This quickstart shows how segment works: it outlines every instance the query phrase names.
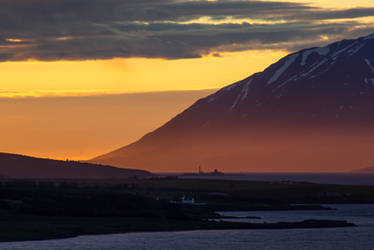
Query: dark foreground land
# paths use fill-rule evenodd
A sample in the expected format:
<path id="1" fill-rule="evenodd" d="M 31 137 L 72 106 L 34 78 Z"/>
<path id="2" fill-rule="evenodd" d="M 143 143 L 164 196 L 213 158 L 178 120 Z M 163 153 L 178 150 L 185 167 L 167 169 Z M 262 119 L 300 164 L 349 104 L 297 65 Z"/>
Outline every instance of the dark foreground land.
<path id="1" fill-rule="evenodd" d="M 304 183 L 280 183 L 192 180 L 165 179 L 119 180 L 51 180 L 47 181 L 29 180 L 4 180 L 0 180 L 0 241 L 16 241 L 39 240 L 72 237 L 80 235 L 99 234 L 108 234 L 130 232 L 192 230 L 241 229 L 282 229 L 305 228 L 345 227 L 354 225 L 344 221 L 330 221 L 310 220 L 293 223 L 241 223 L 220 221 L 224 218 L 215 211 L 274 210 L 329 209 L 318 205 L 322 203 L 374 203 L 374 187 L 368 186 L 350 186 L 320 185 Z M 182 195 L 194 197 L 200 205 L 185 205 L 169 201 L 179 201 Z M 307 205 L 290 205 L 292 204 L 309 204 Z"/>
<path id="2" fill-rule="evenodd" d="M 16 216 L 6 217 L 1 216 L 0 235 L 0 241 L 5 242 L 16 241 L 44 240 L 74 237 L 82 235 L 111 234 L 119 233 L 136 232 L 184 231 L 197 230 L 204 230 L 253 229 L 286 229 L 309 228 L 351 227 L 356 225 L 344 221 L 314 220 L 308 220 L 300 222 L 290 223 L 281 222 L 279 223 L 246 223 L 220 222 L 164 218 L 149 218 L 103 217 L 75 217 L 55 216 L 51 217 L 39 216 Z"/>

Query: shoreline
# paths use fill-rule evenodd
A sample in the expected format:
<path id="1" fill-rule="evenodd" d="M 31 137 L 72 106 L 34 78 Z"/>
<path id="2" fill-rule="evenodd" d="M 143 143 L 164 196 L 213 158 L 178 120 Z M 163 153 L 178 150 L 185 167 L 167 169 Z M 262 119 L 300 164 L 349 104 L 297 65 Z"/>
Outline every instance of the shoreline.
<path id="1" fill-rule="evenodd" d="M 0 191 L 0 242 L 61 239 L 87 235 L 150 232 L 205 230 L 247 230 L 276 229 L 280 230 L 291 229 L 346 227 L 352 227 L 357 226 L 346 221 L 326 220 L 311 220 L 295 222 L 262 223 L 262 221 L 239 222 L 219 221 L 224 218 L 216 213 L 220 211 L 284 211 L 307 210 L 332 210 L 320 204 L 347 203 L 374 203 L 374 186 L 365 186 L 361 187 L 353 186 L 323 185 L 307 183 L 241 182 L 231 181 L 179 180 L 154 180 L 131 179 L 127 180 L 86 180 L 44 181 L 34 180 L 12 181 L 3 182 Z M 189 204 L 175 204 L 168 201 L 176 201 L 185 196 L 193 198 L 198 202 L 208 204 L 204 206 Z M 301 219 L 313 219 L 312 215 Z M 208 219 L 219 219 L 214 222 Z"/>
<path id="2" fill-rule="evenodd" d="M 149 219 L 145 220 L 141 218 L 81 218 L 81 220 L 78 218 L 60 217 L 55 219 L 51 224 L 47 224 L 39 223 L 37 231 L 33 230 L 33 226 L 29 229 L 27 223 L 19 228 L 13 226 L 13 232 L 11 228 L 5 233 L 9 236 L 3 235 L 4 231 L 0 231 L 0 243 L 55 240 L 73 238 L 81 236 L 138 233 L 171 232 L 194 231 L 204 230 L 204 231 L 227 230 L 276 230 L 299 229 L 345 228 L 348 227 L 357 227 L 357 225 L 346 221 L 328 220 L 306 220 L 298 222 L 257 223 L 229 222 L 222 221 L 218 222 L 205 220 L 199 221 Z M 29 225 L 35 225 L 40 218 L 23 218 Z M 59 230 L 50 231 L 52 225 L 58 228 Z M 75 218 L 75 223 L 71 224 L 68 221 Z M 5 225 L 4 220 L 0 220 L 3 227 Z M 97 228 L 93 227 L 94 224 L 101 225 Z M 13 225 L 18 223 L 12 220 Z M 56 219 L 57 219 L 61 220 L 56 224 Z M 16 229 L 22 229 L 19 231 Z"/>

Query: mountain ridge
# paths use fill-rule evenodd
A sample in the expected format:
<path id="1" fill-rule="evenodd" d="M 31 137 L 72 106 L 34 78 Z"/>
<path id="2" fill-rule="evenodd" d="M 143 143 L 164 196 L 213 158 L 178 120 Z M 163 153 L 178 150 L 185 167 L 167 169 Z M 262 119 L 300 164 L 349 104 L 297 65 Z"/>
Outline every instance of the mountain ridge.
<path id="1" fill-rule="evenodd" d="M 348 161 L 340 171 L 350 170 L 360 157 L 368 161 L 374 160 L 369 155 L 367 148 L 371 144 L 370 140 L 362 137 L 362 132 L 372 135 L 371 127 L 374 123 L 374 52 L 374 34 L 356 39 L 339 41 L 326 46 L 307 49 L 292 53 L 273 64 L 263 71 L 221 89 L 215 93 L 199 100 L 161 127 L 146 135 L 136 142 L 107 154 L 95 158 L 90 162 L 108 163 L 118 166 L 135 166 L 139 168 L 165 171 L 171 168 L 183 171 L 188 171 L 199 163 L 208 164 L 210 168 L 220 167 L 230 171 L 234 169 L 266 171 L 292 171 L 294 167 L 313 158 L 307 148 L 322 156 L 320 161 L 305 167 L 305 171 L 321 171 L 331 164 L 338 165 L 337 157 L 356 149 L 352 146 L 360 145 L 363 151 Z M 292 155 L 292 151 L 305 147 L 304 157 Z M 279 160 L 273 163 L 265 158 L 273 156 Z M 337 142 L 343 147 L 339 150 L 333 148 Z M 284 147 L 288 149 L 282 154 L 278 152 Z M 259 158 L 253 161 L 252 157 Z M 267 152 L 266 148 L 272 149 Z"/>
<path id="2" fill-rule="evenodd" d="M 147 171 L 131 169 L 121 169 L 110 166 L 99 165 L 74 161 L 63 161 L 39 158 L 15 154 L 4 153 L 0 153 L 0 177 L 3 178 L 28 179 L 32 178 L 37 179 L 46 179 L 44 178 L 53 179 L 75 179 L 77 178 L 82 179 L 127 178 L 134 176 L 147 176 L 151 174 Z"/>

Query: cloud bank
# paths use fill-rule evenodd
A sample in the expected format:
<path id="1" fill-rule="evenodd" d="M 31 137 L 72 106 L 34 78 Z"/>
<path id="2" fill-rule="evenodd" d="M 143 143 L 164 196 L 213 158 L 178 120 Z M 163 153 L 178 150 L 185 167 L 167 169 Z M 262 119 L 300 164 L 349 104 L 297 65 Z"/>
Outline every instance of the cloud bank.
<path id="1" fill-rule="evenodd" d="M 268 49 L 279 49 L 292 51 L 305 47 L 321 45 L 347 37 L 354 37 L 374 32 L 374 25 L 368 22 L 363 22 L 363 18 L 374 16 L 374 8 L 359 8 L 340 10 L 317 8 L 307 4 L 286 2 L 229 0 L 210 1 L 162 0 L 0 0 L 0 61 L 19 61 L 33 59 L 45 61 L 64 60 L 83 60 L 137 57 L 176 59 L 187 58 L 197 58 L 208 54 L 232 51 Z"/>

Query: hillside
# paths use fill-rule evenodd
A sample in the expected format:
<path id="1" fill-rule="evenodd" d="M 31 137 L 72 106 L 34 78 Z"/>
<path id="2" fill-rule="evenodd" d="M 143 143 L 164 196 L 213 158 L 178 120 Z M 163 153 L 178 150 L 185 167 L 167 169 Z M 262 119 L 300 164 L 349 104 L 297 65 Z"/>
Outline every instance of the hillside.
<path id="1" fill-rule="evenodd" d="M 114 167 L 85 163 L 66 161 L 60 161 L 48 159 L 43 159 L 12 154 L 0 153 L 0 176 L 3 178 L 19 178 L 26 179 L 30 178 L 41 179 L 49 178 L 52 179 L 93 179 L 91 178 L 97 179 L 128 178 L 134 176 L 146 176 L 151 174 L 146 171 L 130 169 L 119 169 Z"/>

